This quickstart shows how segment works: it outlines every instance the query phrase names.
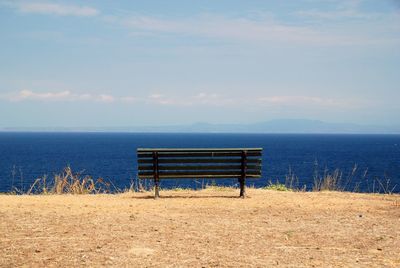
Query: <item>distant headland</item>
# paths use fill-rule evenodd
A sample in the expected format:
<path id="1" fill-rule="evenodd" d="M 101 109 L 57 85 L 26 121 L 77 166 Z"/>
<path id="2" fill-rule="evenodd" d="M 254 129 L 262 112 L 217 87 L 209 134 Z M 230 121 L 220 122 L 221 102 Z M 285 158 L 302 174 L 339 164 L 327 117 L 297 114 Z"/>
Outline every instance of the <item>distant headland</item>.
<path id="1" fill-rule="evenodd" d="M 131 126 L 91 127 L 60 127 L 56 126 L 50 127 L 0 127 L 0 132 L 92 132 L 139 132 L 162 133 L 266 133 L 299 134 L 400 134 L 400 125 L 368 125 L 349 123 L 345 123 L 327 122 L 318 120 L 300 119 L 277 119 L 268 121 L 244 124 L 232 124 L 224 123 L 220 124 L 214 123 L 200 122 L 189 124 L 146 125 Z"/>

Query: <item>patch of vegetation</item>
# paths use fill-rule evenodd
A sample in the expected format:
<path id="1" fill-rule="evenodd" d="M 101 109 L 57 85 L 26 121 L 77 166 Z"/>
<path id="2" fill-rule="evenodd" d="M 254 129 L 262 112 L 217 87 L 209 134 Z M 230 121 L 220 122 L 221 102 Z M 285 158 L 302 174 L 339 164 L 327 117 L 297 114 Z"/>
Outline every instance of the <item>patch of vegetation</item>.
<path id="1" fill-rule="evenodd" d="M 174 188 L 173 188 L 170 190 L 177 191 L 189 191 L 194 190 L 190 188 L 176 187 Z"/>
<path id="2" fill-rule="evenodd" d="M 268 185 L 263 188 L 268 190 L 283 191 L 291 191 L 293 190 L 289 188 L 284 184 L 283 184 L 278 181 L 275 183 L 274 183 L 271 181 L 269 181 Z"/>
<path id="3" fill-rule="evenodd" d="M 55 174 L 53 178 L 49 180 L 46 176 L 36 179 L 29 189 L 25 194 L 87 194 L 110 193 L 112 184 L 113 183 L 105 182 L 103 178 L 98 178 L 96 181 L 89 176 L 84 176 L 80 173 L 74 173 L 68 165 L 60 174 Z"/>
<path id="4" fill-rule="evenodd" d="M 214 191 L 231 191 L 236 189 L 237 188 L 227 186 L 223 186 L 211 185 L 207 185 L 205 189 L 210 189 Z"/>
<path id="5" fill-rule="evenodd" d="M 322 174 L 319 173 L 318 166 L 316 166 L 314 174 L 313 184 L 312 191 L 346 191 L 359 192 L 360 186 L 363 185 L 367 188 L 367 192 L 376 193 L 393 194 L 397 186 L 392 184 L 391 180 L 384 175 L 384 180 L 377 177 L 371 178 L 373 179 L 368 179 L 367 173 L 369 172 L 367 168 L 361 175 L 358 175 L 358 166 L 354 165 L 350 172 L 346 175 L 339 169 L 335 169 L 332 173 L 326 168 Z M 350 185 L 354 185 L 352 189 L 349 189 Z"/>
<path id="6" fill-rule="evenodd" d="M 113 185 L 111 181 L 105 181 L 102 177 L 95 180 L 81 172 L 73 172 L 71 167 L 67 166 L 60 174 L 56 174 L 50 179 L 46 175 L 35 180 L 28 190 L 24 189 L 23 175 L 20 169 L 20 179 L 14 178 L 17 174 L 15 166 L 12 175 L 12 190 L 5 194 L 86 194 L 109 193 L 134 192 L 145 192 L 154 191 L 154 181 L 151 179 L 143 179 L 136 178 L 131 180 L 130 187 L 123 190 L 119 189 Z M 269 180 L 267 185 L 263 189 L 279 191 L 304 191 L 308 190 L 317 191 L 346 191 L 359 192 L 360 187 L 368 190 L 366 192 L 375 193 L 393 194 L 397 186 L 393 184 L 389 178 L 381 179 L 376 177 L 369 180 L 367 175 L 368 169 L 360 175 L 356 164 L 346 176 L 341 170 L 336 169 L 332 172 L 325 168 L 324 172 L 319 171 L 317 163 L 314 170 L 313 182 L 311 186 L 307 189 L 306 185 L 300 186 L 299 179 L 289 166 L 289 173 L 285 177 L 284 183 L 279 180 L 275 182 Z M 183 191 L 203 189 L 210 189 L 216 191 L 232 191 L 237 189 L 238 183 L 231 186 L 219 186 L 214 178 L 207 183 L 203 180 L 195 180 L 196 187 L 192 188 L 177 186 L 169 189 L 175 191 Z M 255 188 L 254 185 L 248 185 L 247 188 Z M 13 186 L 19 183 L 21 188 Z M 160 185 L 160 191 L 162 190 Z"/>

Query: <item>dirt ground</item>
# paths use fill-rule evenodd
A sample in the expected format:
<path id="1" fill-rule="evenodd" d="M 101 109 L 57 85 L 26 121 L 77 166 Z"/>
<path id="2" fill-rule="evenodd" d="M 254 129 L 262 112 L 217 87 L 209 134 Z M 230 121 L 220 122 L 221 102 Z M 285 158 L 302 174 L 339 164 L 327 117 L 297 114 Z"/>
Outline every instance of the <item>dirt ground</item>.
<path id="1" fill-rule="evenodd" d="M 400 196 L 330 192 L 282 192 L 254 189 L 248 189 L 249 198 L 239 199 L 237 189 L 208 189 L 200 191 L 161 191 L 161 199 L 154 200 L 151 193 L 129 193 L 114 195 L 88 195 L 16 196 L 0 195 L 0 267 L 25 266 L 101 266 L 146 267 L 354 267 L 362 266 L 389 267 L 400 267 Z"/>

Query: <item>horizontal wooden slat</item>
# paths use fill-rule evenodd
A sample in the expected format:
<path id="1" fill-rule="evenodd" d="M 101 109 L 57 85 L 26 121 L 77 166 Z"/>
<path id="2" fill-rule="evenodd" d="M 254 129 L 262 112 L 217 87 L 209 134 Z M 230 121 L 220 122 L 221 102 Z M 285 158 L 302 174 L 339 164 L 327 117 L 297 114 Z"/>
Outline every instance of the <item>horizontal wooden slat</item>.
<path id="1" fill-rule="evenodd" d="M 172 172 L 164 171 L 159 171 L 159 176 L 167 175 L 171 175 L 181 176 L 186 175 L 190 176 L 195 175 L 199 176 L 210 175 L 210 176 L 215 175 L 235 175 L 239 176 L 241 175 L 241 171 L 214 171 L 195 170 L 193 171 L 170 171 Z M 139 171 L 139 175 L 148 176 L 152 176 L 154 172 L 150 171 Z M 246 173 L 246 175 L 251 174 L 257 175 L 261 173 L 261 171 L 254 171 L 251 173 Z"/>
<path id="2" fill-rule="evenodd" d="M 155 151 L 162 152 L 190 152 L 194 151 L 199 152 L 205 152 L 224 151 L 261 151 L 264 149 L 262 148 L 138 148 L 137 151 L 140 152 L 151 152 Z"/>
<path id="3" fill-rule="evenodd" d="M 190 163 L 197 164 L 195 163 L 204 164 L 213 163 L 217 164 L 234 163 L 241 163 L 241 159 L 239 158 L 232 159 L 213 158 L 191 159 L 172 158 L 166 159 L 160 158 L 162 159 L 158 159 L 158 163 L 161 164 L 173 164 L 186 163 Z M 153 159 L 138 159 L 139 166 L 141 164 L 151 164 L 153 163 Z M 256 164 L 261 164 L 262 160 L 260 159 L 247 159 L 247 163 Z"/>
<path id="4" fill-rule="evenodd" d="M 187 175 L 160 175 L 159 179 L 188 179 L 192 178 L 207 179 L 215 179 L 234 178 L 239 178 L 242 176 L 238 175 L 223 174 L 219 175 L 201 175 L 203 176 L 195 175 L 189 175 L 185 174 Z M 245 177 L 247 178 L 261 178 L 261 175 L 259 174 L 250 174 Z M 142 179 L 153 179 L 153 177 L 152 176 L 144 175 L 139 175 L 139 178 Z"/>
<path id="5" fill-rule="evenodd" d="M 163 171 L 164 170 L 178 170 L 176 171 L 192 170 L 241 170 L 241 166 L 242 165 L 239 164 L 235 165 L 211 165 L 213 166 L 204 165 L 200 166 L 196 165 L 197 166 L 191 165 L 181 165 L 165 166 L 159 165 L 158 168 L 159 172 Z M 149 171 L 153 171 L 153 167 L 152 165 L 149 165 L 145 166 L 139 166 L 137 170 L 142 171 L 146 170 Z M 246 166 L 247 170 L 259 170 L 261 169 L 261 165 L 248 165 Z"/>
<path id="6" fill-rule="evenodd" d="M 242 153 L 240 152 L 159 152 L 158 154 L 158 158 L 177 157 L 241 157 Z M 152 152 L 138 152 L 137 155 L 138 158 L 152 158 L 153 156 Z M 249 157 L 256 156 L 261 156 L 261 151 L 255 151 L 253 152 L 247 152 L 247 156 Z"/>

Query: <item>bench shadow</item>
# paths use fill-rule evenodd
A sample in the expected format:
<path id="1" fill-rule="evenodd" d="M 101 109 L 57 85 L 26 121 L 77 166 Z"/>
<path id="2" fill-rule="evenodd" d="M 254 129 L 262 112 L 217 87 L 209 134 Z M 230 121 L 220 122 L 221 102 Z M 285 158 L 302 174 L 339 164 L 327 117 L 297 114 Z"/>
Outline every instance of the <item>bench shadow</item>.
<path id="1" fill-rule="evenodd" d="M 234 196 L 216 195 L 196 196 L 191 196 L 173 195 L 163 195 L 158 198 L 159 199 L 203 199 L 218 198 L 237 199 L 242 199 L 238 196 Z M 155 199 L 154 196 L 133 196 L 130 198 L 137 199 Z"/>

